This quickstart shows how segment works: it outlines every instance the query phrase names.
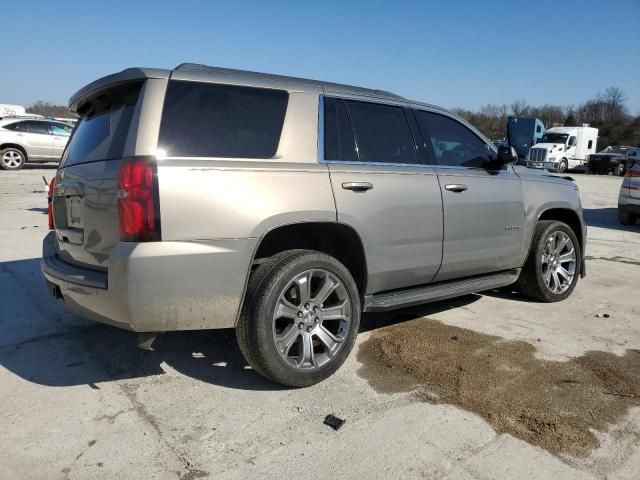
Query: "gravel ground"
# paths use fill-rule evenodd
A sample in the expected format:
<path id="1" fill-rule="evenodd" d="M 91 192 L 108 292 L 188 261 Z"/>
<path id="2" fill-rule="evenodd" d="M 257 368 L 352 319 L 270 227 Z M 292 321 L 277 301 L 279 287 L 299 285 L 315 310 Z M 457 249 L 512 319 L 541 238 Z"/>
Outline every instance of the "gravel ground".
<path id="1" fill-rule="evenodd" d="M 231 331 L 170 333 L 160 338 L 154 352 L 139 352 L 134 334 L 87 321 L 70 314 L 46 294 L 39 273 L 40 244 L 47 228 L 45 187 L 41 177 L 51 178 L 54 167 L 38 166 L 18 172 L 0 172 L 0 238 L 0 427 L 0 478 L 218 478 L 406 478 L 517 479 L 576 478 L 637 479 L 640 468 L 640 403 L 629 402 L 606 422 L 577 418 L 590 434 L 588 448 L 575 454 L 571 449 L 542 448 L 545 444 L 503 428 L 470 406 L 475 402 L 424 401 L 423 391 L 407 388 L 413 379 L 395 373 L 396 389 L 376 384 L 376 366 L 361 364 L 360 345 L 401 321 L 407 329 L 441 325 L 481 342 L 515 342 L 527 352 L 525 365 L 568 364 L 598 355 L 640 368 L 640 362 L 629 353 L 640 349 L 640 320 L 637 293 L 640 276 L 640 227 L 619 227 L 615 215 L 620 178 L 576 175 L 589 228 L 587 274 L 568 301 L 553 305 L 530 303 L 509 292 L 475 295 L 387 315 L 366 315 L 355 351 L 335 376 L 317 386 L 300 390 L 284 389 L 268 382 L 246 368 Z M 329 412 L 347 420 L 337 433 L 321 423 Z M 473 381 L 467 395 L 484 395 L 483 385 Z M 569 411 L 575 398 L 565 396 Z M 492 375 L 499 386 L 502 376 Z M 595 316 L 607 312 L 610 318 Z"/>

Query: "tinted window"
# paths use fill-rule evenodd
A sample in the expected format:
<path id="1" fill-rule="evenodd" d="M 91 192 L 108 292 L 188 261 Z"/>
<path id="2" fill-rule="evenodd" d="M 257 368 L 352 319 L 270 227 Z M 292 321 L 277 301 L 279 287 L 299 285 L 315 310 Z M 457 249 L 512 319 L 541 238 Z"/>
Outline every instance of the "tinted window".
<path id="1" fill-rule="evenodd" d="M 325 98 L 324 103 L 325 152 L 325 159 L 330 160 L 357 161 L 358 159 L 354 137 L 345 106 L 342 100 L 329 98 Z"/>
<path id="2" fill-rule="evenodd" d="M 49 126 L 50 133 L 53 135 L 66 136 L 70 135 L 72 129 L 73 128 L 68 125 L 59 123 L 50 123 Z"/>
<path id="3" fill-rule="evenodd" d="M 13 123 L 5 125 L 1 128 L 8 130 L 14 131 L 18 131 L 21 122 L 15 122 L 17 123 Z"/>
<path id="4" fill-rule="evenodd" d="M 350 115 L 357 143 L 359 160 L 367 162 L 408 163 L 418 163 L 414 141 L 410 128 L 402 108 L 393 106 L 354 101 L 345 101 Z"/>
<path id="5" fill-rule="evenodd" d="M 588 143 L 588 149 L 591 149 L 593 145 L 593 141 L 591 140 L 589 140 Z"/>
<path id="6" fill-rule="evenodd" d="M 575 146 L 576 144 L 576 138 L 575 136 L 571 136 L 569 137 L 568 146 Z"/>
<path id="7" fill-rule="evenodd" d="M 167 91 L 162 119 L 158 146 L 165 151 L 167 156 L 247 157 L 254 158 L 269 158 L 274 156 L 277 150 L 288 102 L 288 95 L 286 91 L 247 87 L 177 81 L 171 81 Z"/>
<path id="8" fill-rule="evenodd" d="M 484 142 L 468 128 L 459 122 L 446 116 L 429 112 L 417 111 L 416 115 L 421 129 L 424 135 L 430 138 L 437 164 L 443 165 L 481 168 L 491 161 L 488 148 Z"/>
<path id="9" fill-rule="evenodd" d="M 23 123 L 21 126 L 20 131 L 27 131 L 28 133 L 45 134 L 49 134 L 48 126 L 46 122 L 28 121 Z"/>
<path id="10" fill-rule="evenodd" d="M 65 166 L 92 161 L 122 158 L 133 114 L 142 83 L 137 83 L 122 85 L 100 93 L 97 97 L 84 103 L 77 109 L 81 117 L 70 140 L 63 156 L 62 163 Z"/>

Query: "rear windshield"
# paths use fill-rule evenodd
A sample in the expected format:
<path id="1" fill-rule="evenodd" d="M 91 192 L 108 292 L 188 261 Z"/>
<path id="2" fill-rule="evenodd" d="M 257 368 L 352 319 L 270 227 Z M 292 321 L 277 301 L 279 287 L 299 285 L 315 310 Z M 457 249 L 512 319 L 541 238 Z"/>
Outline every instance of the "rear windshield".
<path id="1" fill-rule="evenodd" d="M 100 160 L 116 159 L 122 157 L 136 103 L 142 86 L 142 81 L 115 87 L 103 92 L 81 105 L 78 109 L 80 118 L 70 139 L 62 159 L 62 167 Z"/>
<path id="2" fill-rule="evenodd" d="M 163 150 L 167 157 L 185 156 L 195 157 L 270 158 L 276 155 L 288 102 L 288 92 L 281 90 L 179 81 L 171 81 L 167 89 L 159 137 L 158 148 Z"/>

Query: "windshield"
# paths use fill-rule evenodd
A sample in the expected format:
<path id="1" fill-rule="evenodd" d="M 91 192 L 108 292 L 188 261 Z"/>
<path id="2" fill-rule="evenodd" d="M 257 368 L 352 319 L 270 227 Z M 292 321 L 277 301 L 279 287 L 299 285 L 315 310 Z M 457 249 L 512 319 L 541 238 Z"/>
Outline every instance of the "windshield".
<path id="1" fill-rule="evenodd" d="M 540 142 L 541 143 L 556 143 L 565 144 L 567 139 L 569 135 L 568 134 L 552 133 L 548 133 L 544 134 Z"/>
<path id="2" fill-rule="evenodd" d="M 609 146 L 597 153 L 609 153 L 626 154 L 628 151 L 628 147 L 614 146 Z"/>

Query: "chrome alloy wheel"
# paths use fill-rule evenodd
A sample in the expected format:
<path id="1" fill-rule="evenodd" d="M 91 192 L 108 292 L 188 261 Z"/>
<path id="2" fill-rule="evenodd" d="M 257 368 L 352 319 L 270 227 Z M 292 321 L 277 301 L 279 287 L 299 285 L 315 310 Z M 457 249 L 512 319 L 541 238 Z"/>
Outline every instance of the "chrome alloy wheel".
<path id="1" fill-rule="evenodd" d="M 15 150 L 7 150 L 2 156 L 2 162 L 4 166 L 10 169 L 16 168 L 20 166 L 23 162 L 23 155 L 19 152 Z"/>
<path id="2" fill-rule="evenodd" d="M 273 338 L 278 352 L 283 360 L 291 367 L 305 370 L 318 368 L 331 361 L 342 347 L 348 335 L 351 324 L 351 301 L 347 290 L 337 276 L 325 269 L 312 269 L 296 275 L 287 285 L 280 294 L 273 313 Z"/>
<path id="3" fill-rule="evenodd" d="M 575 247 L 569 235 L 562 231 L 556 231 L 551 233 L 547 239 L 543 250 L 541 266 L 544 280 L 546 286 L 553 294 L 561 294 L 567 291 L 572 285 L 576 272 L 577 260 Z"/>

